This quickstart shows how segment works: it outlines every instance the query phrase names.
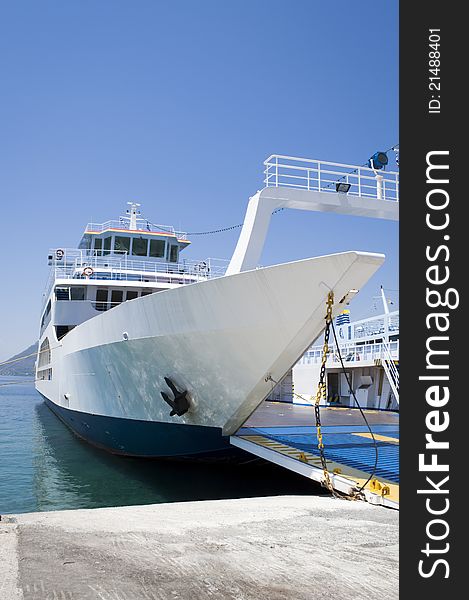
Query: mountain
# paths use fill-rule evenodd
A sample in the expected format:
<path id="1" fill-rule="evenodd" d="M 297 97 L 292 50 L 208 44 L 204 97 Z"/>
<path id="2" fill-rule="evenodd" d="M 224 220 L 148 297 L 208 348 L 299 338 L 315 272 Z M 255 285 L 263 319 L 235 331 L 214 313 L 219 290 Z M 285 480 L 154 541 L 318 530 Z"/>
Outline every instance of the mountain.
<path id="1" fill-rule="evenodd" d="M 36 342 L 18 354 L 0 363 L 0 376 L 34 376 L 35 368 L 34 363 L 35 363 L 38 346 L 37 342 Z M 28 357 L 21 360 L 19 360 L 10 364 L 3 364 L 16 359 L 23 357 L 23 356 Z"/>

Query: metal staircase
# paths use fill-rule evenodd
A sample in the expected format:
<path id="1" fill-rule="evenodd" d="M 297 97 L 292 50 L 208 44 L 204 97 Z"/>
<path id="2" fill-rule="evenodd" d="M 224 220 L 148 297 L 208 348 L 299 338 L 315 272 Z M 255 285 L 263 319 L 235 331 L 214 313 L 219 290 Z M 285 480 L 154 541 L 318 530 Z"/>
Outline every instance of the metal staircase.
<path id="1" fill-rule="evenodd" d="M 380 362 L 381 362 L 389 382 L 397 403 L 399 404 L 399 373 L 398 362 L 392 358 L 391 352 L 388 343 L 383 343 L 382 346 L 383 352 L 383 356 Z"/>

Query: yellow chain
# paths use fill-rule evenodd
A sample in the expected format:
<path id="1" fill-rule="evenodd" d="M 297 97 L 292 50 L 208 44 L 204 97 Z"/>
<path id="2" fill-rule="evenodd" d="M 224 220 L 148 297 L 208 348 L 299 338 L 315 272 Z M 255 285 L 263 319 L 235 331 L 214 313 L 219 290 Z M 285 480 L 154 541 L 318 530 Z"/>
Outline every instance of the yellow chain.
<path id="1" fill-rule="evenodd" d="M 322 354 L 320 376 L 315 402 L 315 410 L 318 447 L 323 468 L 324 478 L 326 487 L 334 494 L 334 490 L 327 467 L 326 460 L 324 454 L 324 446 L 321 428 L 320 413 L 319 406 L 322 399 L 327 400 L 327 389 L 325 381 L 325 370 L 329 348 L 328 344 L 329 338 L 330 326 L 332 322 L 332 311 L 334 299 L 334 293 L 330 291 L 327 298 L 326 305 L 327 307 L 325 320 L 326 324 Z"/>

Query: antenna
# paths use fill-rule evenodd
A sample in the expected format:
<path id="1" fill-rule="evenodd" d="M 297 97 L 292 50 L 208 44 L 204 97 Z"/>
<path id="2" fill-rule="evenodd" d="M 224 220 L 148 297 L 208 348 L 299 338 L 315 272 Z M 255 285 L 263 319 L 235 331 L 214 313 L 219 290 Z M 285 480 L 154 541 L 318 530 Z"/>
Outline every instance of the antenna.
<path id="1" fill-rule="evenodd" d="M 389 314 L 389 310 L 388 301 L 385 296 L 384 289 L 382 285 L 380 286 L 380 290 L 381 298 L 383 303 L 384 311 L 385 314 Z"/>
<path id="2" fill-rule="evenodd" d="M 128 205 L 130 205 L 130 210 L 127 210 L 127 213 L 130 213 L 130 217 L 129 230 L 137 230 L 137 215 L 141 213 L 137 209 L 140 205 L 139 203 L 131 202 L 127 202 Z"/>
<path id="3" fill-rule="evenodd" d="M 378 296 L 373 296 L 372 299 L 375 300 L 381 299 L 383 306 L 384 314 L 389 314 L 389 305 L 393 305 L 395 303 L 390 299 L 386 298 L 382 284 L 380 287 L 380 295 Z M 377 308 L 375 302 L 373 305 L 376 310 Z"/>

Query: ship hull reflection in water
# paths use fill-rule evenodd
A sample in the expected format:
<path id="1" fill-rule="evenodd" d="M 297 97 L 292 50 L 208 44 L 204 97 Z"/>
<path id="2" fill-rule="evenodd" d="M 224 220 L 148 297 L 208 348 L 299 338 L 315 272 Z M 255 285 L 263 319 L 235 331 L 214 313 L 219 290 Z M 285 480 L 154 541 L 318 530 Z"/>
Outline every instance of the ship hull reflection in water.
<path id="1" fill-rule="evenodd" d="M 171 460 L 154 460 L 115 456 L 95 448 L 75 436 L 43 402 L 35 406 L 33 455 L 34 475 L 33 481 L 36 506 L 29 509 L 38 511 L 144 504 L 179 501 L 247 497 L 286 494 L 309 494 L 320 493 L 320 489 L 307 480 L 272 465 L 256 461 L 244 464 L 202 463 Z"/>

